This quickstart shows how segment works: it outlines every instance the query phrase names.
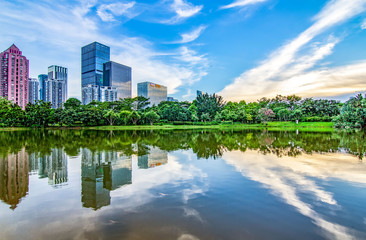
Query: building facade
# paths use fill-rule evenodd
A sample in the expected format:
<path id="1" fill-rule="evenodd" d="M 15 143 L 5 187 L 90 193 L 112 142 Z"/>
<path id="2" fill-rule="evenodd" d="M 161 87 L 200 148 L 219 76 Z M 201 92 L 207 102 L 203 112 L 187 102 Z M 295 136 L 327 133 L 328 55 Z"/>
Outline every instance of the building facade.
<path id="1" fill-rule="evenodd" d="M 93 101 L 99 101 L 100 98 L 99 97 L 100 93 L 98 92 L 100 91 L 99 86 L 90 84 L 89 85 L 83 86 L 82 89 L 82 100 L 83 104 L 88 104 Z"/>
<path id="2" fill-rule="evenodd" d="M 29 78 L 29 102 L 33 104 L 40 99 L 39 98 L 39 80 L 36 78 Z"/>
<path id="3" fill-rule="evenodd" d="M 103 64 L 110 61 L 110 48 L 107 46 L 97 42 L 94 42 L 81 48 L 81 67 L 82 89 L 88 85 L 103 86 Z M 89 98 L 82 96 L 83 104 L 87 104 L 90 102 L 84 102 L 84 100 Z M 82 95 L 83 93 L 85 91 L 82 91 Z"/>
<path id="4" fill-rule="evenodd" d="M 115 87 L 117 90 L 117 98 L 116 100 L 127 98 L 131 98 L 132 94 L 132 90 L 131 71 L 132 73 L 131 67 L 126 66 L 112 61 L 103 64 L 103 85 L 106 86 Z"/>
<path id="5" fill-rule="evenodd" d="M 63 107 L 63 103 L 65 103 L 67 99 L 67 68 L 59 66 L 53 65 L 49 67 L 48 68 L 48 79 L 46 80 L 45 89 L 46 89 L 45 94 L 45 101 L 50 102 L 51 102 L 52 109 L 53 108 L 58 108 Z"/>
<path id="6" fill-rule="evenodd" d="M 100 87 L 99 88 L 99 101 L 102 102 L 111 102 L 116 101 L 118 100 L 117 95 L 117 89 L 116 87 L 102 86 Z"/>
<path id="7" fill-rule="evenodd" d="M 27 104 L 29 100 L 29 89 L 28 91 L 29 83 L 29 62 L 27 58 L 23 56 L 21 51 L 14 44 L 6 50 L 0 54 L 0 96 L 9 100 L 19 105 L 23 110 Z"/>
<path id="8" fill-rule="evenodd" d="M 48 75 L 44 74 L 40 74 L 39 76 L 38 74 L 39 88 L 39 100 L 43 100 L 44 101 L 46 100 L 46 96 L 45 92 L 46 92 L 45 88 L 46 82 L 48 78 Z"/>
<path id="9" fill-rule="evenodd" d="M 167 88 L 168 87 L 157 84 L 150 82 L 145 82 L 141 83 L 138 83 L 138 96 L 142 96 L 149 99 L 150 105 L 150 106 L 157 105 L 161 102 L 163 101 L 167 101 Z"/>

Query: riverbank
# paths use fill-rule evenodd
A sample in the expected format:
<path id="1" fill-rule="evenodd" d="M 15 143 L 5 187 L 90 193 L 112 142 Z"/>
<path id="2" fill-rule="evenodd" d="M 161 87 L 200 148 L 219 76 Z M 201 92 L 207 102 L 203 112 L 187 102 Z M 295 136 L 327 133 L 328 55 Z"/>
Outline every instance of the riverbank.
<path id="1" fill-rule="evenodd" d="M 228 130 L 241 130 L 250 129 L 257 130 L 265 129 L 271 131 L 295 131 L 297 130 L 301 132 L 330 132 L 334 131 L 334 127 L 333 123 L 329 122 L 301 122 L 297 124 L 293 122 L 270 122 L 267 124 L 243 124 L 239 123 L 229 124 L 205 125 L 175 125 L 171 124 L 157 125 L 140 125 L 118 126 L 107 126 L 85 127 L 51 127 L 45 128 L 49 130 L 54 130 L 73 129 L 78 130 L 82 129 L 89 130 L 184 130 L 205 129 Z M 29 130 L 33 128 L 20 127 L 18 128 L 14 128 L 0 128 L 0 131 L 14 131 Z"/>
<path id="2" fill-rule="evenodd" d="M 86 127 L 86 129 L 103 130 L 180 130 L 203 129 L 231 130 L 260 129 L 266 129 L 270 131 L 293 131 L 300 130 L 298 131 L 319 132 L 330 132 L 334 131 L 334 127 L 333 123 L 329 122 L 309 122 L 301 123 L 297 124 L 293 122 L 270 122 L 267 124 L 229 124 L 207 125 L 174 125 L 170 124 L 160 125 L 146 125 L 124 126 L 104 126 L 90 127 Z"/>

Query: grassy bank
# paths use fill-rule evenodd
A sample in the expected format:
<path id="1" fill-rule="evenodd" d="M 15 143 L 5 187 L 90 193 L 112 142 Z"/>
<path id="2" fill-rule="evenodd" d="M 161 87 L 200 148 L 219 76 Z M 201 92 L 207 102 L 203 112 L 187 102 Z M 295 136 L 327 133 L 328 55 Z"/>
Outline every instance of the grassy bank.
<path id="1" fill-rule="evenodd" d="M 172 125 L 168 124 L 164 125 L 156 125 L 150 126 L 151 125 L 126 126 L 107 126 L 89 127 L 85 129 L 106 130 L 179 130 L 202 129 L 207 129 L 230 130 L 258 129 L 266 129 L 270 131 L 297 131 L 295 130 L 304 131 L 329 132 L 334 131 L 333 123 L 327 122 L 323 122 L 301 123 L 297 124 L 292 122 L 269 122 L 267 125 L 263 124 L 229 124 L 207 125 Z"/>
<path id="2" fill-rule="evenodd" d="M 52 127 L 46 128 L 50 130 L 61 129 L 70 129 L 111 130 L 180 130 L 203 129 L 232 130 L 259 129 L 266 129 L 270 131 L 295 131 L 297 130 L 305 132 L 330 132 L 334 131 L 333 123 L 329 122 L 302 122 L 298 124 L 291 122 L 270 122 L 267 124 L 241 124 L 237 123 L 233 124 L 202 125 L 174 125 L 170 124 L 158 125 L 142 125 L 120 126 L 107 126 L 85 127 Z M 20 128 L 0 128 L 0 131 L 28 130 L 33 128 L 18 127 Z"/>

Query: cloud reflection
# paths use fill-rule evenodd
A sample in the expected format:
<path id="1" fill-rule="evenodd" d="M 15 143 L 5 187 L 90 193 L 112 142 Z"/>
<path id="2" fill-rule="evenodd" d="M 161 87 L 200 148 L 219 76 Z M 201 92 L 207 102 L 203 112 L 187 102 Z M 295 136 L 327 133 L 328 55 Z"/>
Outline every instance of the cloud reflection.
<path id="1" fill-rule="evenodd" d="M 303 201 L 300 196 L 299 192 L 307 192 L 308 196 L 314 197 L 317 201 L 322 203 L 329 207 L 338 205 L 332 194 L 324 190 L 308 177 L 314 177 L 322 179 L 339 178 L 345 181 L 366 184 L 366 164 L 359 164 L 357 159 L 349 155 L 344 155 L 343 157 L 335 159 L 331 154 L 318 154 L 302 156 L 296 159 L 288 157 L 279 158 L 273 155 L 260 155 L 255 151 L 246 151 L 244 160 L 242 153 L 236 151 L 224 153 L 223 158 L 227 163 L 234 166 L 244 176 L 261 183 L 270 190 L 272 194 L 280 198 L 288 204 L 294 207 L 301 214 L 312 219 L 314 223 L 324 230 L 323 233 L 329 239 L 337 239 L 342 240 L 355 238 L 356 231 L 341 225 L 329 221 L 323 216 L 316 211 L 312 205 Z"/>

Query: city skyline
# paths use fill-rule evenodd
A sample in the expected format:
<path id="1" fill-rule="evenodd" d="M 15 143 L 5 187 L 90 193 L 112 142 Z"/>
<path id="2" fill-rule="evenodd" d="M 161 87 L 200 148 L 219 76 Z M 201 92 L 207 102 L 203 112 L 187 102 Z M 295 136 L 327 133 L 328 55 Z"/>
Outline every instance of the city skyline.
<path id="1" fill-rule="evenodd" d="M 30 60 L 30 77 L 35 77 L 42 73 L 44 68 L 53 63 L 69 68 L 69 97 L 81 98 L 80 47 L 94 41 L 100 42 L 111 47 L 111 59 L 131 67 L 134 73 L 132 80 L 133 96 L 137 96 L 137 83 L 149 81 L 168 86 L 168 95 L 181 100 L 193 100 L 197 89 L 221 95 L 227 100 L 239 100 L 254 101 L 261 97 L 273 97 L 277 94 L 287 95 L 296 94 L 305 97 L 325 97 L 344 100 L 355 93 L 366 91 L 366 50 L 361 46 L 366 37 L 366 0 L 313 0 L 295 3 L 287 0 L 231 0 L 207 2 L 200 0 L 138 1 L 66 1 L 62 4 L 52 3 L 52 9 L 49 1 L 28 2 L 20 4 L 19 0 L 11 1 L 1 1 L 0 25 L 4 31 L 0 44 L 1 49 L 5 49 L 14 42 Z"/>

